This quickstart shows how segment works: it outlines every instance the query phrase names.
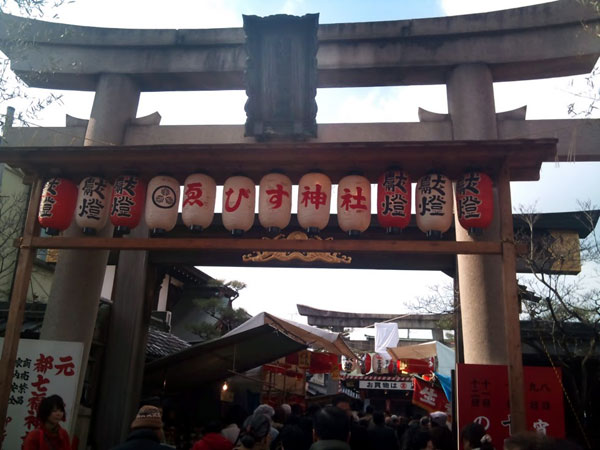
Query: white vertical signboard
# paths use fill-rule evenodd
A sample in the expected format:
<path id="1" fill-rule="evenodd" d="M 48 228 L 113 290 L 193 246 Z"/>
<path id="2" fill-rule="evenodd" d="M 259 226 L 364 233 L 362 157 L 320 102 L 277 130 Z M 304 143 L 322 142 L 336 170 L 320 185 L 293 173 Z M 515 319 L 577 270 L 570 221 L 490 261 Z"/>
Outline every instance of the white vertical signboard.
<path id="1" fill-rule="evenodd" d="M 23 440 L 27 433 L 37 427 L 37 412 L 39 404 L 44 397 L 56 394 L 63 398 L 66 408 L 66 423 L 60 425 L 70 432 L 76 398 L 77 383 L 80 375 L 83 349 L 83 344 L 79 342 L 70 342 L 20 339 L 7 412 L 3 450 L 12 450 L 21 448 Z M 0 337 L 0 346 L 4 340 Z"/>

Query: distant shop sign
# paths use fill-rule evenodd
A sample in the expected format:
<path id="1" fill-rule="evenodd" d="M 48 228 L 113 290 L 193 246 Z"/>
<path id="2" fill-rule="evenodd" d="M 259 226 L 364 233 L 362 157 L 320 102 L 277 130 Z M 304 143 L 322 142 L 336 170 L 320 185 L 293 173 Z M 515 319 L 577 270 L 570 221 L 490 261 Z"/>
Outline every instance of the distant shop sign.
<path id="1" fill-rule="evenodd" d="M 397 382 L 395 381 L 364 381 L 360 380 L 359 383 L 359 389 L 372 389 L 395 390 L 413 390 L 413 386 L 412 381 Z"/>

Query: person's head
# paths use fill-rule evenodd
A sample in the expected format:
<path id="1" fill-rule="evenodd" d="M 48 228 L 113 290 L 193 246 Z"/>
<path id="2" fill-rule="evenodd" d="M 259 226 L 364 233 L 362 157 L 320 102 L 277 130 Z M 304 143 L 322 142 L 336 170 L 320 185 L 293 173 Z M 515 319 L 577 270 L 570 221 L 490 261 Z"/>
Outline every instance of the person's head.
<path id="1" fill-rule="evenodd" d="M 283 450 L 304 450 L 310 447 L 312 443 L 312 437 L 305 432 L 300 425 L 287 425 L 280 431 L 279 437 L 281 444 Z"/>
<path id="2" fill-rule="evenodd" d="M 424 416 L 420 418 L 419 422 L 422 428 L 429 428 L 430 426 L 431 421 L 429 416 Z"/>
<path id="3" fill-rule="evenodd" d="M 203 429 L 206 434 L 211 433 L 218 433 L 222 430 L 223 426 L 221 421 L 217 419 L 214 419 L 207 422 Z"/>
<path id="4" fill-rule="evenodd" d="M 260 414 L 267 416 L 270 420 L 272 419 L 275 413 L 275 412 L 274 408 L 267 404 L 261 404 L 255 409 L 253 414 L 255 415 Z"/>
<path id="5" fill-rule="evenodd" d="M 251 449 L 260 446 L 266 447 L 270 442 L 270 436 L 271 422 L 269 417 L 262 413 L 260 413 L 251 415 L 245 422 L 240 438 L 240 442 L 247 448 Z"/>
<path id="6" fill-rule="evenodd" d="M 447 427 L 447 417 L 448 417 L 446 413 L 439 411 L 435 411 L 430 414 L 430 421 L 431 427 Z"/>
<path id="7" fill-rule="evenodd" d="M 385 423 L 385 416 L 383 412 L 381 411 L 375 411 L 373 414 L 373 423 L 376 425 L 384 425 Z"/>
<path id="8" fill-rule="evenodd" d="M 287 415 L 284 408 L 280 405 L 275 407 L 274 410 L 275 411 L 273 416 L 272 419 L 273 422 L 279 424 L 284 424 L 286 423 Z"/>
<path id="9" fill-rule="evenodd" d="M 485 429 L 481 424 L 473 422 L 464 427 L 460 436 L 465 450 L 469 450 L 479 448 L 482 450 L 493 449 L 490 436 L 486 433 Z"/>
<path id="10" fill-rule="evenodd" d="M 284 413 L 285 413 L 286 417 L 289 417 L 292 413 L 292 408 L 289 404 L 285 403 L 284 403 L 280 405 L 280 406 Z"/>
<path id="11" fill-rule="evenodd" d="M 314 417 L 314 433 L 317 440 L 337 440 L 347 442 L 349 438 L 350 428 L 350 421 L 346 412 L 339 408 L 331 406 L 333 407 L 326 407 L 318 411 Z"/>
<path id="12" fill-rule="evenodd" d="M 144 429 L 151 429 L 156 433 L 160 440 L 164 439 L 162 416 L 161 411 L 158 407 L 150 405 L 144 405 L 139 410 L 131 425 L 131 430 Z"/>
<path id="13" fill-rule="evenodd" d="M 413 426 L 407 430 L 403 438 L 405 441 L 405 448 L 409 450 L 433 450 L 433 445 L 431 437 L 430 432 L 418 426 Z"/>
<path id="14" fill-rule="evenodd" d="M 349 399 L 345 396 L 341 395 L 338 395 L 333 398 L 332 405 L 333 406 L 343 410 L 344 411 L 349 415 L 353 412 L 352 411 Z"/>
<path id="15" fill-rule="evenodd" d="M 41 424 L 46 424 L 55 427 L 63 420 L 66 420 L 65 403 L 61 397 L 57 395 L 52 395 L 42 399 L 39 405 L 37 417 Z"/>

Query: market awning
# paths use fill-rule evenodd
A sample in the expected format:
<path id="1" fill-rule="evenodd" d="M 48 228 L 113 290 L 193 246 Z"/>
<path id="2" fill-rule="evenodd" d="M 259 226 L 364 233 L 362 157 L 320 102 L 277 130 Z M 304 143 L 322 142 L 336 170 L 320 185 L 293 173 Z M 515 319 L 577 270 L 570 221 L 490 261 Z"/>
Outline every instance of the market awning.
<path id="1" fill-rule="evenodd" d="M 428 342 L 414 345 L 389 348 L 387 348 L 387 352 L 395 359 L 399 360 L 412 359 L 422 359 L 436 357 L 437 359 L 437 371 L 445 375 L 449 376 L 455 365 L 455 359 L 454 350 L 437 341 Z"/>
<path id="2" fill-rule="evenodd" d="M 291 353 L 307 348 L 304 342 L 293 339 L 272 326 L 266 324 L 261 326 L 251 328 L 243 332 L 195 345 L 187 349 L 152 362 L 146 365 L 144 383 L 147 388 L 163 388 L 168 392 L 172 392 L 194 387 L 205 383 L 227 378 L 236 373 L 246 371 L 277 359 Z"/>
<path id="3" fill-rule="evenodd" d="M 278 318 L 267 313 L 261 313 L 220 338 L 199 344 L 147 364 L 146 366 L 144 383 L 147 388 L 163 388 L 169 392 L 190 388 L 200 384 L 227 378 L 237 373 L 244 372 L 287 355 L 309 347 L 323 350 L 340 355 L 355 356 L 338 334 Z"/>
<path id="4" fill-rule="evenodd" d="M 231 336 L 240 333 L 257 326 L 267 324 L 279 330 L 292 338 L 306 343 L 309 347 L 320 350 L 339 355 L 343 355 L 349 358 L 356 358 L 356 356 L 343 339 L 340 334 L 324 330 L 311 326 L 279 318 L 268 313 L 263 312 L 250 319 L 243 324 L 226 334 L 224 337 Z"/>

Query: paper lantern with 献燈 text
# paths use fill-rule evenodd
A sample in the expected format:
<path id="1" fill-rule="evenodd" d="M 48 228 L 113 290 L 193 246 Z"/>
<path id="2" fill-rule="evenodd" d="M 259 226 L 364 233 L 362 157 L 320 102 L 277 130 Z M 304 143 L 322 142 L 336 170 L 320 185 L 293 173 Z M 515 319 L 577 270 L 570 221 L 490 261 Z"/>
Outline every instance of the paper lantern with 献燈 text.
<path id="1" fill-rule="evenodd" d="M 45 184 L 43 188 L 38 214 L 38 222 L 45 230 L 48 235 L 56 235 L 61 231 L 66 230 L 70 225 L 72 221 L 77 202 L 78 190 L 77 186 L 70 180 L 63 178 L 51 178 Z"/>
<path id="2" fill-rule="evenodd" d="M 182 219 L 185 225 L 192 231 L 201 231 L 209 227 L 213 220 L 216 195 L 216 183 L 213 178 L 205 174 L 199 173 L 188 175 L 184 183 L 184 188 L 182 204 Z"/>
<path id="3" fill-rule="evenodd" d="M 357 175 L 349 175 L 344 177 L 339 181 L 337 199 L 337 214 L 338 224 L 342 230 L 352 236 L 358 236 L 369 228 L 371 217 L 371 193 L 369 180 L 363 176 Z"/>
<path id="4" fill-rule="evenodd" d="M 429 173 L 418 180 L 415 193 L 417 206 L 416 211 L 416 220 L 418 228 L 430 237 L 438 238 L 451 227 L 453 216 L 453 206 L 452 185 L 450 180 L 444 175 L 440 173 Z"/>
<path id="5" fill-rule="evenodd" d="M 130 230 L 138 226 L 141 220 L 144 209 L 146 193 L 146 188 L 145 184 L 139 177 L 132 175 L 121 175 L 115 181 L 113 187 L 110 205 L 110 221 L 115 227 L 115 234 L 119 236 L 121 235 L 128 234 Z"/>
<path id="6" fill-rule="evenodd" d="M 331 198 L 331 181 L 327 175 L 319 172 L 311 172 L 302 176 L 299 182 L 298 191 L 298 209 L 297 216 L 300 226 L 310 234 L 315 234 L 326 227 L 329 221 Z"/>
<path id="7" fill-rule="evenodd" d="M 112 188 L 111 184 L 104 178 L 97 176 L 90 176 L 83 179 L 80 183 L 78 189 L 78 197 L 77 206 L 75 214 L 75 221 L 85 234 L 95 235 L 99 231 L 105 227 L 108 221 L 109 211 L 109 203 L 111 198 Z"/>
<path id="8" fill-rule="evenodd" d="M 456 183 L 456 192 L 457 214 L 460 225 L 471 232 L 489 227 L 493 218 L 494 201 L 493 198 L 493 183 L 491 179 L 487 174 L 477 171 L 469 171 L 459 178 Z"/>
<path id="9" fill-rule="evenodd" d="M 411 217 L 411 182 L 408 173 L 397 169 L 391 169 L 384 172 L 378 179 L 377 204 L 377 215 L 379 224 L 386 229 L 386 232 L 391 233 L 405 228 L 409 225 Z"/>
<path id="10" fill-rule="evenodd" d="M 178 214 L 180 187 L 178 180 L 170 176 L 164 175 L 159 175 L 152 178 L 148 183 L 146 196 L 145 221 L 153 236 L 159 236 L 173 229 L 176 225 Z"/>
<path id="11" fill-rule="evenodd" d="M 222 219 L 224 227 L 234 235 L 238 236 L 251 229 L 254 223 L 255 209 L 255 184 L 251 179 L 245 176 L 237 175 L 228 178 L 225 182 L 223 188 L 223 198 Z"/>
<path id="12" fill-rule="evenodd" d="M 259 221 L 263 227 L 272 232 L 277 233 L 289 224 L 291 216 L 291 204 L 292 184 L 290 178 L 283 174 L 274 172 L 263 176 L 259 184 Z"/>

